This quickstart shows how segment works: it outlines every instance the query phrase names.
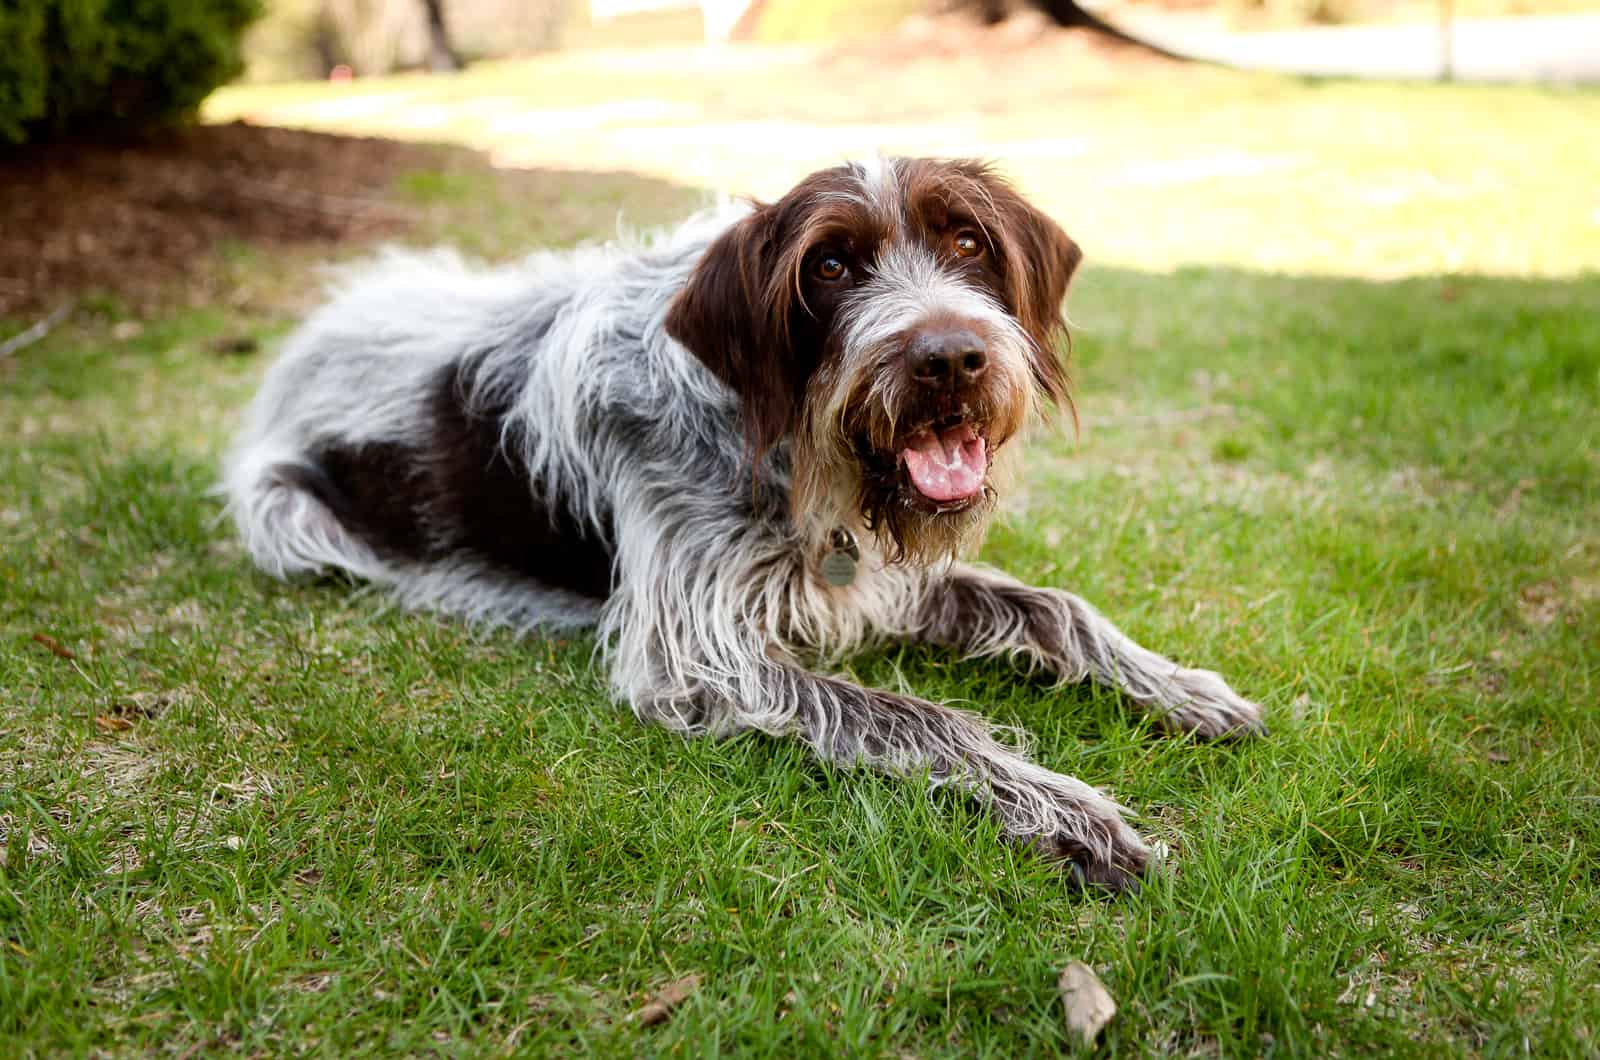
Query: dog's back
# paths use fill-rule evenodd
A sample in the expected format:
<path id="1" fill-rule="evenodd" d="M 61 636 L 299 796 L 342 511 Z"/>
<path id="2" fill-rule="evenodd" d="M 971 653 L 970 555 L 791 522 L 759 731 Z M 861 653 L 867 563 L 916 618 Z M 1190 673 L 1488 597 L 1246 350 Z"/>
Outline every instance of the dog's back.
<path id="1" fill-rule="evenodd" d="M 580 382 L 595 379 L 602 366 L 582 364 L 606 347 L 583 334 L 603 318 L 607 327 L 628 326 L 616 307 L 584 304 L 618 292 L 618 274 L 649 263 L 638 254 L 593 250 L 535 257 L 515 267 L 472 269 L 451 253 L 393 253 L 351 272 L 331 300 L 291 337 L 265 380 L 226 468 L 224 484 L 232 513 L 256 565 L 276 577 L 341 572 L 387 587 L 406 605 L 458 612 L 473 620 L 524 628 L 592 622 L 610 587 L 612 563 L 607 503 L 591 489 L 575 497 L 569 481 L 600 481 L 587 469 L 561 468 L 541 455 L 592 452 L 595 446 L 569 437 L 594 416 Z M 628 402 L 626 388 L 612 387 L 604 400 Z M 681 255 L 669 253 L 654 264 L 659 269 Z M 524 414 L 530 402 L 543 414 Z"/>

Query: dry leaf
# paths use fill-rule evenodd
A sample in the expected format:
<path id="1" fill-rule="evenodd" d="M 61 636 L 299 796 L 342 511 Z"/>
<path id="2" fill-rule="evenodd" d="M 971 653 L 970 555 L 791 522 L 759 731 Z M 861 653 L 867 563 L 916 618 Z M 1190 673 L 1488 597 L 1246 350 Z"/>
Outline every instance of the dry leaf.
<path id="1" fill-rule="evenodd" d="M 1074 961 L 1067 965 L 1060 974 L 1059 989 L 1065 1009 L 1066 1022 L 1070 1032 L 1085 1046 L 1091 1045 L 1116 1013 L 1116 1003 L 1092 969 L 1082 962 Z"/>
<path id="2" fill-rule="evenodd" d="M 126 730 L 132 727 L 133 723 L 125 717 L 103 714 L 94 717 L 94 724 L 101 733 L 109 733 Z"/>
<path id="3" fill-rule="evenodd" d="M 671 982 L 660 988 L 652 999 L 634 1014 L 633 1020 L 642 1026 L 652 1026 L 665 1020 L 672 1010 L 689 998 L 699 988 L 701 976 L 697 973 L 692 973 Z"/>

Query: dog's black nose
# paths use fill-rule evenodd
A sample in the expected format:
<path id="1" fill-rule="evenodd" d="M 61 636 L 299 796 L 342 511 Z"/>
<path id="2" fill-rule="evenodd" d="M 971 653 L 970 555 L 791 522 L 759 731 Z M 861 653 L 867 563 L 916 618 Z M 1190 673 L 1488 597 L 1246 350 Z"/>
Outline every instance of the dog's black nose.
<path id="1" fill-rule="evenodd" d="M 974 383 L 981 378 L 987 367 L 988 359 L 983 343 L 974 331 L 964 326 L 919 329 L 909 341 L 906 353 L 910 374 L 919 384 L 936 389 L 949 389 Z"/>

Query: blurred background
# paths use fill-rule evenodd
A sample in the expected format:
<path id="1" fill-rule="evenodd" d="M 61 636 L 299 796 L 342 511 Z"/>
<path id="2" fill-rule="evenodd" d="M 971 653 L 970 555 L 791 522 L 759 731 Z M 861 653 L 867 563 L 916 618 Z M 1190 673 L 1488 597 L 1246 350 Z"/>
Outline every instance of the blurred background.
<path id="1" fill-rule="evenodd" d="M 220 243 L 336 244 L 362 233 L 450 239 L 486 255 L 613 230 L 618 212 L 638 224 L 661 220 L 712 191 L 777 195 L 808 170 L 867 152 L 988 156 L 1059 216 L 1096 260 L 1162 267 L 1189 261 L 1377 276 L 1470 269 L 1516 274 L 1562 272 L 1594 259 L 1594 136 L 1565 121 L 1595 110 L 1583 83 L 1600 75 L 1600 5 L 1583 0 L 1092 0 L 597 0 L 160 0 L 132 15 L 107 0 L 26 0 L 0 13 L 0 132 L 8 193 L 0 208 L 0 314 L 44 305 L 76 285 L 134 292 L 184 276 L 210 291 L 199 253 Z M 612 173 L 609 180 L 511 190 L 520 172 Z M 1532 86 L 1494 90 L 1429 87 L 1440 79 Z M 405 143 L 455 148 L 422 155 Z"/>

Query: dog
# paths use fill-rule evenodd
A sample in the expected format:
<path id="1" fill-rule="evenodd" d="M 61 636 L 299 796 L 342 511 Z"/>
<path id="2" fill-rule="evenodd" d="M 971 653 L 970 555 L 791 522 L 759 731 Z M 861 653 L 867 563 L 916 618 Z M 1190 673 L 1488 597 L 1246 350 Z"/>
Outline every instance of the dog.
<path id="1" fill-rule="evenodd" d="M 1009 837 L 1055 859 L 1076 884 L 1117 890 L 1135 886 L 1152 868 L 1152 852 L 1109 796 L 1034 762 L 978 715 L 816 670 L 859 646 L 888 639 L 944 645 L 967 657 L 1004 656 L 1062 682 L 1093 679 L 1116 687 L 1166 730 L 1213 738 L 1262 732 L 1261 710 L 1210 671 L 1185 668 L 1136 644 L 1080 597 L 961 560 L 979 541 L 1025 424 L 1052 409 L 1070 409 L 1062 302 L 1082 253 L 1062 229 L 981 162 L 894 158 L 852 163 L 814 173 L 777 201 L 713 208 L 654 238 L 534 255 L 515 266 L 476 271 L 448 253 L 391 254 L 357 272 L 290 338 L 266 377 L 223 474 L 228 505 L 253 562 L 277 578 L 341 573 L 385 588 L 399 604 L 522 632 L 593 625 L 612 694 L 643 720 L 689 735 L 723 737 L 749 731 L 800 739 L 826 761 L 925 777 L 975 797 Z"/>

